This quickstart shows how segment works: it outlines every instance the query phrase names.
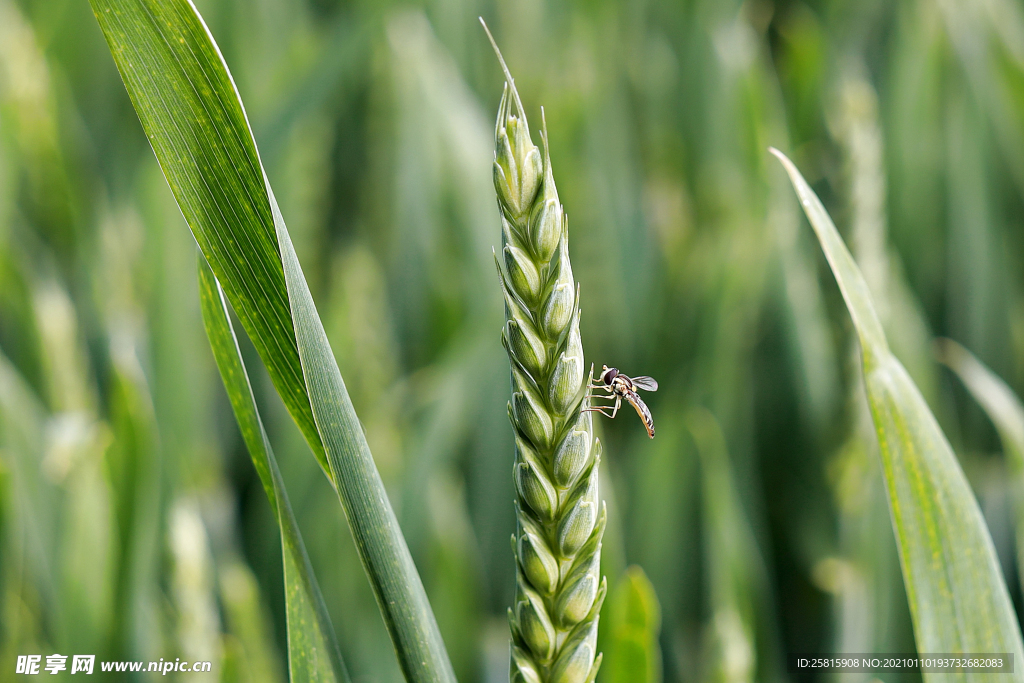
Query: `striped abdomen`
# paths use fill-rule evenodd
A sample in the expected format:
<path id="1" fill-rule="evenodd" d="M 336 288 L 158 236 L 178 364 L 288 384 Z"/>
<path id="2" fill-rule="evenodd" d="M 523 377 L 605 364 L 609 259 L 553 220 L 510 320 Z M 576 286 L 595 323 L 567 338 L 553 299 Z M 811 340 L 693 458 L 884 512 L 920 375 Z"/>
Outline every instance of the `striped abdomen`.
<path id="1" fill-rule="evenodd" d="M 623 392 L 626 398 L 636 411 L 641 418 L 648 432 L 650 438 L 654 438 L 655 432 L 651 413 L 647 406 L 635 391 L 627 389 Z"/>

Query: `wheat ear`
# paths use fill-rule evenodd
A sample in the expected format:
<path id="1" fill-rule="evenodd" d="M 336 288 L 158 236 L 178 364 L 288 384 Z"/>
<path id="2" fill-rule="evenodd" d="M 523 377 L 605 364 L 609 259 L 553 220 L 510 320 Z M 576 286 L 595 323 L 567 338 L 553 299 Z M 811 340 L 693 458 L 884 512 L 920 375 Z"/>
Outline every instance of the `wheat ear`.
<path id="1" fill-rule="evenodd" d="M 494 177 L 502 225 L 502 254 L 495 257 L 505 298 L 506 322 L 501 339 L 510 357 L 512 394 L 508 412 L 515 433 L 516 451 L 513 470 L 516 492 L 517 531 L 512 540 L 517 566 L 516 602 L 509 612 L 511 636 L 510 682 L 515 683 L 588 683 L 595 679 L 602 658 L 596 652 L 598 614 L 606 592 L 606 582 L 600 575 L 600 551 L 606 516 L 598 495 L 599 442 L 594 441 L 590 413 L 582 412 L 587 403 L 583 351 L 579 329 L 579 294 L 569 261 L 567 220 L 559 202 L 552 173 L 543 110 L 541 137 L 545 155 L 532 142 L 520 96 L 496 45 L 506 80 L 496 123 Z"/>

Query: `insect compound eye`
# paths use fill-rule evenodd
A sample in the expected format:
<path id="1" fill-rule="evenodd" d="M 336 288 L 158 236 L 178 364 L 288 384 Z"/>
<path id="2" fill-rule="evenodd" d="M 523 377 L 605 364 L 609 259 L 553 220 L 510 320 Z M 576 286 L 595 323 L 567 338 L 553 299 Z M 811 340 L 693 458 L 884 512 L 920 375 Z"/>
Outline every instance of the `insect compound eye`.
<path id="1" fill-rule="evenodd" d="M 609 368 L 603 373 L 604 377 L 603 378 L 606 384 L 610 385 L 619 372 L 616 368 Z"/>

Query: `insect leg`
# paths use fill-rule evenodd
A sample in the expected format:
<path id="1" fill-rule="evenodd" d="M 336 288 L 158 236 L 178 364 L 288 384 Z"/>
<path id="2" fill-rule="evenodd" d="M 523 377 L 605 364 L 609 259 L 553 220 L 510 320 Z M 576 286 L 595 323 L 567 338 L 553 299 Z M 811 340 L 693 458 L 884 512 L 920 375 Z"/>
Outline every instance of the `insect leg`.
<path id="1" fill-rule="evenodd" d="M 588 393 L 586 397 L 591 400 L 605 400 L 610 401 L 612 398 L 612 396 L 606 396 L 599 394 Z"/>
<path id="2" fill-rule="evenodd" d="M 609 407 L 603 406 L 599 407 L 591 407 L 583 409 L 582 412 L 597 412 L 605 416 L 610 418 L 614 418 L 615 414 L 608 414 L 605 410 Z"/>
<path id="3" fill-rule="evenodd" d="M 602 408 L 606 408 L 610 409 L 611 407 L 611 403 L 608 403 L 603 405 L 600 403 L 591 403 L 591 407 L 593 407 L 593 405 L 597 405 L 597 407 Z M 588 396 L 588 398 L 604 398 L 604 396 Z"/>

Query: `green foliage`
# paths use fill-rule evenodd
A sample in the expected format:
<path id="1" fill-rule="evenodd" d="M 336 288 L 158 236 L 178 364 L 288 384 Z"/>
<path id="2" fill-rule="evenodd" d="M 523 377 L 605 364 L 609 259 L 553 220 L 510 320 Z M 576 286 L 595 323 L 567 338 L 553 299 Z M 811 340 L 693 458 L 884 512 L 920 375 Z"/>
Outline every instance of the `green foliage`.
<path id="1" fill-rule="evenodd" d="M 334 631 L 287 496 L 283 481 L 256 405 L 251 386 L 230 320 L 229 310 L 221 289 L 208 265 L 200 256 L 199 269 L 200 295 L 205 326 L 223 382 L 248 450 L 280 527 L 284 568 L 285 598 L 287 609 L 289 670 L 290 680 L 333 681 L 347 682 L 349 678 L 335 641 Z"/>
<path id="2" fill-rule="evenodd" d="M 258 268 L 274 291 L 244 292 L 220 272 L 254 397 L 351 679 L 373 683 L 404 679 L 389 633 L 338 500 L 305 383 L 280 249 L 263 171 L 245 159 L 257 147 L 363 432 L 431 603 L 458 681 L 490 683 L 508 680 L 508 606 L 515 601 L 517 563 L 510 562 L 508 537 L 516 531 L 513 431 L 508 424 L 509 364 L 496 331 L 505 321 L 491 253 L 500 243 L 493 185 L 493 129 L 501 71 L 476 17 L 484 15 L 515 70 L 526 113 L 539 124 L 543 102 L 560 201 L 572 216 L 571 266 L 586 312 L 579 324 L 590 362 L 656 377 L 662 389 L 648 397 L 658 434 L 650 441 L 632 412 L 592 424 L 603 445 L 599 493 L 608 502 L 601 571 L 615 584 L 627 565 L 641 565 L 661 605 L 660 654 L 664 681 L 692 683 L 721 670 L 723 634 L 750 634 L 757 680 L 771 681 L 785 652 L 911 652 L 917 647 L 854 330 L 812 231 L 766 146 L 787 150 L 839 225 L 870 290 L 886 338 L 954 447 L 983 513 L 1015 605 L 1022 605 L 1014 516 L 1020 497 L 1009 451 L 980 408 L 933 360 L 933 337 L 956 338 L 1018 396 L 1024 395 L 1024 243 L 1021 230 L 1024 19 L 1010 0 L 911 3 L 717 0 L 584 3 L 290 0 L 194 0 L 232 73 L 246 116 L 231 97 L 203 109 L 199 88 L 177 94 L 237 133 L 234 149 L 192 138 L 175 150 L 208 156 L 212 164 L 179 169 L 181 183 L 207 173 L 244 176 L 253 207 L 215 202 L 214 185 L 182 215 L 87 1 L 0 0 L 0 613 L 0 681 L 13 681 L 17 655 L 95 651 L 99 660 L 210 656 L 224 682 L 286 680 L 290 652 L 282 531 L 234 417 L 203 326 L 192 221 L 219 207 L 239 211 L 229 226 L 251 257 L 234 259 L 206 226 L 197 235 L 222 270 Z M 613 588 L 601 618 L 602 677 L 615 670 Z M 201 26 L 166 51 L 190 46 L 213 67 Z M 178 64 L 169 58 L 138 81 L 161 82 Z M 882 674 L 888 683 L 917 683 L 918 673 Z M 274 299 L 273 305 L 234 305 L 231 296 Z M 151 1 L 156 17 L 185 5 Z M 716 620 L 732 604 L 743 618 Z M 207 94 L 226 74 L 210 72 Z M 729 475 L 708 477 L 715 462 Z"/>
<path id="3" fill-rule="evenodd" d="M 1006 460 L 1006 468 L 1010 478 L 1009 490 L 1015 510 L 1016 544 L 1018 563 L 1024 562 L 1024 405 L 1010 387 L 960 344 L 948 339 L 938 341 L 936 348 L 939 359 L 957 374 L 976 401 L 980 404 L 995 426 L 999 434 Z M 1019 579 L 1024 582 L 1024 574 L 1019 574 Z"/>
<path id="4" fill-rule="evenodd" d="M 839 285 L 860 340 L 865 387 L 876 427 L 890 505 L 919 652 L 1023 652 L 1021 633 L 986 523 L 953 451 L 909 374 L 889 349 L 865 281 L 825 209 L 792 162 L 781 153 L 772 149 L 787 171 Z M 962 674 L 965 680 L 980 680 L 986 674 Z"/>
<path id="5" fill-rule="evenodd" d="M 1016 477 L 1024 473 L 1024 406 L 1009 386 L 962 346 L 951 340 L 945 339 L 937 341 L 937 354 L 942 362 L 949 366 L 963 382 L 977 402 L 983 407 L 998 431 L 1007 459 L 1007 467 Z"/>
<path id="6" fill-rule="evenodd" d="M 658 641 L 661 625 L 661 609 L 652 584 L 639 566 L 631 565 L 610 592 L 606 614 L 608 639 L 605 662 L 601 674 L 601 680 L 607 683 L 660 683 L 662 679 L 662 658 Z"/>
<path id="7" fill-rule="evenodd" d="M 217 47 L 194 7 L 188 2 L 157 3 L 96 0 L 93 9 L 169 185 L 214 273 L 227 284 L 225 291 L 271 375 L 283 399 L 336 488 L 404 673 L 411 680 L 446 680 L 454 678 L 434 617 L 360 426 L 264 172 L 237 92 Z M 324 639 L 322 631 L 312 642 Z"/>
<path id="8" fill-rule="evenodd" d="M 152 4 L 101 0 L 91 4 L 126 87 L 173 194 L 201 249 L 222 282 L 246 332 L 257 348 L 283 398 L 325 471 L 329 472 L 322 445 L 317 434 L 300 365 L 267 184 L 242 104 L 218 49 L 198 13 L 186 2 Z"/>
<path id="9" fill-rule="evenodd" d="M 685 421 L 694 441 L 700 460 L 706 572 L 710 589 L 711 616 L 703 644 L 707 651 L 706 679 L 726 683 L 780 679 L 780 662 L 775 661 L 777 645 L 771 641 L 772 633 L 762 625 L 774 621 L 774 609 L 766 589 L 766 569 L 737 490 L 724 434 L 714 417 L 707 410 L 696 409 L 687 415 Z"/>

